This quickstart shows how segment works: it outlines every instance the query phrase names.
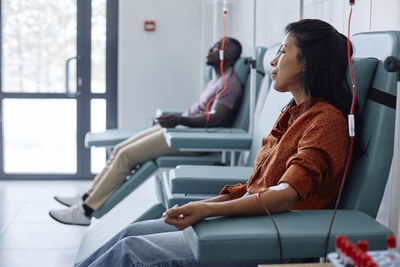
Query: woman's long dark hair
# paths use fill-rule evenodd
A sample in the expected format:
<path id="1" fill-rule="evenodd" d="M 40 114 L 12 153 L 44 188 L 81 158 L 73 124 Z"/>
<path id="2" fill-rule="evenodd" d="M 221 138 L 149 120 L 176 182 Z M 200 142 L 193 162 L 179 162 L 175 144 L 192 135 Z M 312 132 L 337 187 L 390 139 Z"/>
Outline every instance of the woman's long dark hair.
<path id="1" fill-rule="evenodd" d="M 285 27 L 285 32 L 292 35 L 295 39 L 296 45 L 300 51 L 298 60 L 304 64 L 304 71 L 301 84 L 305 94 L 313 99 L 320 97 L 339 109 L 346 118 L 350 111 L 352 103 L 352 94 L 346 79 L 346 75 L 348 67 L 347 37 L 340 33 L 332 26 L 326 22 L 316 19 L 304 19 L 297 22 L 291 23 Z M 360 138 L 355 138 L 355 151 L 356 155 L 361 155 L 365 153 L 365 149 Z M 359 134 L 362 124 L 359 120 L 358 111 L 358 105 L 356 101 L 354 116 L 356 123 L 356 136 L 360 136 Z"/>
<path id="2" fill-rule="evenodd" d="M 300 51 L 298 60 L 304 64 L 304 71 L 301 83 L 305 94 L 315 99 L 320 97 L 327 101 L 336 107 L 346 116 L 350 111 L 352 99 L 352 95 L 346 80 L 346 73 L 348 64 L 347 45 L 347 37 L 340 33 L 331 25 L 323 21 L 315 19 L 304 19 L 297 22 L 291 23 L 285 27 L 285 32 L 292 35 L 295 39 L 296 44 Z"/>

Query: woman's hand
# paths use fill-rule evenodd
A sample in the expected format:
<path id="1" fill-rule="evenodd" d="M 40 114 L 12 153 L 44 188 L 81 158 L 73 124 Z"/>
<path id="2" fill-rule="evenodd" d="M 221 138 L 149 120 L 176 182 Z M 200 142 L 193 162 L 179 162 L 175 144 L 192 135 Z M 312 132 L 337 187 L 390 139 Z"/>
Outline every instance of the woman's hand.
<path id="1" fill-rule="evenodd" d="M 191 202 L 180 207 L 176 205 L 172 208 L 168 210 L 163 214 L 164 222 L 176 226 L 180 231 L 187 227 L 194 224 L 199 221 L 206 217 L 207 217 L 208 208 L 207 207 L 207 202 L 197 201 L 195 202 Z"/>

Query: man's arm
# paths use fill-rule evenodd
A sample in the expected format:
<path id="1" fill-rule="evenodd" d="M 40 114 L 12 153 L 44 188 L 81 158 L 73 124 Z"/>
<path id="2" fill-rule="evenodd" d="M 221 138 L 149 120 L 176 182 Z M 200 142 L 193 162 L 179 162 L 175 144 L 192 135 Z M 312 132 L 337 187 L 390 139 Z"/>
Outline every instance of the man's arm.
<path id="1" fill-rule="evenodd" d="M 189 116 L 187 117 L 174 114 L 169 114 L 163 115 L 155 119 L 161 126 L 166 128 L 170 128 L 174 127 L 178 125 L 182 125 L 192 127 L 219 127 L 225 125 L 231 121 L 231 115 L 233 117 L 232 110 L 223 104 L 216 104 L 215 108 L 209 114 L 209 120 L 207 124 L 207 114 L 202 114 L 195 116 Z"/>
<path id="2" fill-rule="evenodd" d="M 180 207 L 175 207 L 170 209 L 165 212 L 164 221 L 169 224 L 176 226 L 179 229 L 183 229 L 206 217 L 221 216 L 247 216 L 260 214 L 264 214 L 265 212 L 263 208 L 257 200 L 257 196 L 254 194 L 249 196 L 237 199 L 220 202 L 208 202 L 202 201 L 192 202 Z M 268 190 L 260 194 L 260 198 L 267 209 L 272 213 L 284 212 L 290 210 L 295 205 L 299 198 L 298 194 L 293 187 L 290 186 L 285 189 L 280 191 Z"/>

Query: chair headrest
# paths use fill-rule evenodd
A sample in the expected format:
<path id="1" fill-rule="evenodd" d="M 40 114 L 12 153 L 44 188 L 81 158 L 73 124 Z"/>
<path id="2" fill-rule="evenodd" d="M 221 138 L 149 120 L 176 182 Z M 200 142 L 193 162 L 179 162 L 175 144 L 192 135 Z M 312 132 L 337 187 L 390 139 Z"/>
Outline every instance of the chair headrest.
<path id="1" fill-rule="evenodd" d="M 207 65 L 205 65 L 203 72 L 203 77 L 205 82 L 207 83 L 211 81 L 212 80 L 213 72 L 213 68 L 211 66 Z"/>
<path id="2" fill-rule="evenodd" d="M 234 66 L 234 70 L 238 78 L 242 85 L 244 85 L 247 79 L 249 72 L 249 66 L 247 62 L 247 58 L 241 57 L 236 62 Z M 212 66 L 206 65 L 203 72 L 204 80 L 206 82 L 210 82 L 212 79 L 214 70 Z"/>
<path id="3" fill-rule="evenodd" d="M 395 95 L 397 91 L 392 89 L 396 87 L 396 73 L 387 73 L 383 67 L 383 63 L 387 56 L 399 56 L 400 54 L 399 31 L 378 31 L 376 32 L 372 32 L 360 33 L 353 35 L 351 39 L 354 47 L 354 57 L 373 57 L 379 60 L 374 80 L 372 83 L 372 87 L 387 93 Z"/>
<path id="4" fill-rule="evenodd" d="M 267 50 L 267 48 L 263 47 L 257 47 L 256 50 L 256 58 L 257 60 L 256 65 L 256 69 L 261 72 L 265 72 L 263 64 L 263 60 L 266 52 Z"/>
<path id="5" fill-rule="evenodd" d="M 242 85 L 244 85 L 246 81 L 249 74 L 249 66 L 247 62 L 247 59 L 243 57 L 240 57 L 236 62 L 234 66 L 234 70 L 238 78 Z"/>
<path id="6" fill-rule="evenodd" d="M 353 58 L 352 60 L 354 71 L 356 87 L 357 90 L 356 95 L 357 101 L 359 105 L 359 114 L 361 114 L 364 108 L 369 89 L 371 86 L 372 79 L 374 76 L 374 74 L 378 61 L 376 58 Z M 347 81 L 349 85 L 349 88 L 352 88 L 352 82 L 351 77 L 350 68 L 348 68 L 347 75 Z"/>

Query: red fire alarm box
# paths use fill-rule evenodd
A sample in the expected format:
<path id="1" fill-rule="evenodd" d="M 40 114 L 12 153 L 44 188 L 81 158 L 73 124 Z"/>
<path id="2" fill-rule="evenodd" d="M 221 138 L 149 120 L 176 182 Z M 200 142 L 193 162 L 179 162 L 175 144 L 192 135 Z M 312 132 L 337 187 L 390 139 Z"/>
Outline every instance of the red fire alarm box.
<path id="1" fill-rule="evenodd" d="M 145 21 L 144 24 L 144 30 L 147 31 L 155 31 L 155 21 Z"/>

